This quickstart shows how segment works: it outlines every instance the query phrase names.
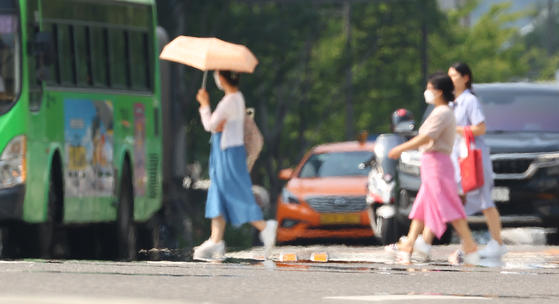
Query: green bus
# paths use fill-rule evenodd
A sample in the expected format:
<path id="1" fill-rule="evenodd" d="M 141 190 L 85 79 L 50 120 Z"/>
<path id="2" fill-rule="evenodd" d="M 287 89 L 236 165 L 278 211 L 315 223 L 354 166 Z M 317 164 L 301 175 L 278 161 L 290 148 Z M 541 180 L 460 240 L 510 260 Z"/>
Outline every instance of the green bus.
<path id="1" fill-rule="evenodd" d="M 69 227 L 105 223 L 108 228 L 103 234 L 105 249 L 121 260 L 135 260 L 137 249 L 137 228 L 149 222 L 162 207 L 162 121 L 158 33 L 155 0 L 0 0 L 0 178 L 0 221 L 3 245 L 18 249 L 14 251 L 25 255 L 47 258 L 53 255 L 53 232 Z"/>

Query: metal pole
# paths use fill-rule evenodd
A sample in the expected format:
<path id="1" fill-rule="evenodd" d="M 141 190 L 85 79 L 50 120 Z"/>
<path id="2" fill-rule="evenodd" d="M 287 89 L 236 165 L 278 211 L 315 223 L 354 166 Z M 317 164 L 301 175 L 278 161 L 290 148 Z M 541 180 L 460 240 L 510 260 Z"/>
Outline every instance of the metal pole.
<path id="1" fill-rule="evenodd" d="M 346 41 L 345 55 L 346 57 L 346 78 L 345 82 L 346 96 L 346 137 L 348 141 L 354 138 L 354 110 L 353 106 L 352 85 L 352 52 L 351 41 L 352 37 L 351 30 L 351 3 L 347 0 L 343 5 L 343 13 Z"/>
<path id="2" fill-rule="evenodd" d="M 422 3 L 423 12 L 422 15 L 422 22 L 421 29 L 422 33 L 421 52 L 421 59 L 423 79 L 423 83 L 424 87 L 427 83 L 428 63 L 428 25 L 427 27 L 428 18 L 427 14 L 429 10 L 426 8 L 428 0 L 423 0 Z"/>

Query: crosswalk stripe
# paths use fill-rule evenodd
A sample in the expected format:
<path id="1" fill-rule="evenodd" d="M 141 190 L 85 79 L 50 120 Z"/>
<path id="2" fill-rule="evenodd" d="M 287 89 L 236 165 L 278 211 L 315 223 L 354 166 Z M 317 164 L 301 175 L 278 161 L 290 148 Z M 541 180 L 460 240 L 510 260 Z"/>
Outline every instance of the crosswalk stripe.
<path id="1" fill-rule="evenodd" d="M 325 297 L 322 299 L 339 300 L 346 300 L 367 301 L 371 302 L 392 301 L 405 301 L 428 300 L 491 300 L 491 298 L 478 297 L 468 296 L 459 296 L 437 295 L 421 295 L 379 295 L 361 296 L 357 296 Z"/>

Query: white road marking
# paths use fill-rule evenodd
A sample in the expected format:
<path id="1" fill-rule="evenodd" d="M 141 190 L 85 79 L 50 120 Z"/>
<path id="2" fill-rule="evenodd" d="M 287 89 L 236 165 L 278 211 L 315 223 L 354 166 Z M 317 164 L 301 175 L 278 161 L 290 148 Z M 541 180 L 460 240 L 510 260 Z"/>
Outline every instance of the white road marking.
<path id="1" fill-rule="evenodd" d="M 102 298 L 70 296 L 0 296 L 0 304 L 79 304 L 152 304 L 194 304 L 195 302 L 181 300 L 159 299 L 150 299 L 146 298 L 142 299 L 136 298 Z"/>
<path id="2" fill-rule="evenodd" d="M 367 301 L 371 302 L 392 301 L 404 301 L 427 300 L 491 300 L 491 298 L 478 297 L 462 296 L 435 295 L 372 295 L 370 296 L 357 296 L 335 297 L 325 297 L 322 299 L 340 300 L 344 300 Z"/>

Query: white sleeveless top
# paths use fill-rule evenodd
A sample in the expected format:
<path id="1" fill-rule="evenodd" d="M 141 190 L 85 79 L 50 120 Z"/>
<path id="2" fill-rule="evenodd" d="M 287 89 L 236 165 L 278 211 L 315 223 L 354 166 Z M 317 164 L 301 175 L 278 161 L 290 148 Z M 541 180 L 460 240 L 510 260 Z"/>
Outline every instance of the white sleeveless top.
<path id="1" fill-rule="evenodd" d="M 220 143 L 222 151 L 230 147 L 244 146 L 244 121 L 246 109 L 244 97 L 240 91 L 235 93 L 225 95 L 219 103 L 212 114 L 210 106 L 203 107 L 199 109 L 201 117 L 205 130 L 214 133 L 220 124 L 225 120 L 226 122 L 223 129 Z"/>

